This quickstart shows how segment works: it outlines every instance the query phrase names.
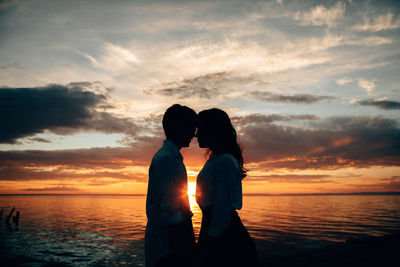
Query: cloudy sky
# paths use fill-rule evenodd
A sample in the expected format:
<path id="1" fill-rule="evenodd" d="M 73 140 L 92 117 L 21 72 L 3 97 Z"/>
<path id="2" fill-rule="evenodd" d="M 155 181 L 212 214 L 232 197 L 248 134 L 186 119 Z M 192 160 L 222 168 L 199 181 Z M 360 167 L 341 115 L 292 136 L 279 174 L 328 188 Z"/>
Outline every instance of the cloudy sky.
<path id="1" fill-rule="evenodd" d="M 302 193 L 400 191 L 400 3 L 396 1 L 192 1 L 83 1 L 7 0 L 0 3 L 0 193 L 110 193 L 133 194 L 146 192 L 148 166 L 152 156 L 162 142 L 161 117 L 166 108 L 175 103 L 187 105 L 198 111 L 216 106 L 227 111 L 238 130 L 249 172 L 244 184 L 244 193 Z M 197 141 L 193 140 L 190 148 L 182 150 L 190 181 L 194 181 L 205 160 L 205 151 L 197 148 Z"/>

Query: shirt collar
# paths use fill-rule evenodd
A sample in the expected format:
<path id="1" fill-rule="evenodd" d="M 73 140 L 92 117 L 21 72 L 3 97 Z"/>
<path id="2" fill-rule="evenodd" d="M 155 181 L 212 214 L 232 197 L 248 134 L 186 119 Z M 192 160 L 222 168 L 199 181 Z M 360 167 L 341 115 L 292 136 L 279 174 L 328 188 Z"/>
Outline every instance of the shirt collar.
<path id="1" fill-rule="evenodd" d="M 166 146 L 168 150 L 178 157 L 178 158 L 183 159 L 182 154 L 181 155 L 180 151 L 176 145 L 171 141 L 166 139 L 166 140 L 163 141 L 165 148 Z"/>

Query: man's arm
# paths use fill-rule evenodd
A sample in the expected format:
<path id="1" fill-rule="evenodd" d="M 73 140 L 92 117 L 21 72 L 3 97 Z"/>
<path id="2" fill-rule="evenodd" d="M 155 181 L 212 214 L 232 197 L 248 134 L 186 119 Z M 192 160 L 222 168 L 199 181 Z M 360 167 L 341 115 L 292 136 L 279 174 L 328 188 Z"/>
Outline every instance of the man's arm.
<path id="1" fill-rule="evenodd" d="M 172 250 L 176 252 L 180 252 L 188 250 L 191 251 L 188 246 L 195 245 L 195 240 L 191 220 L 186 220 L 193 214 L 185 208 L 184 201 L 188 198 L 187 194 L 186 173 L 182 164 L 177 158 L 167 156 L 162 158 L 158 167 L 158 176 L 161 182 L 159 183 L 161 187 L 160 190 L 162 196 L 160 205 L 162 217 L 167 229 L 168 240 Z M 192 243 L 187 242 L 190 238 L 194 239 Z"/>
<path id="2" fill-rule="evenodd" d="M 181 208 L 181 198 L 182 190 L 181 186 L 179 182 L 179 163 L 175 157 L 167 155 L 161 158 L 158 162 L 156 168 L 156 172 L 159 188 L 158 188 L 161 195 L 160 208 L 163 222 L 168 225 L 173 224 L 181 223 L 184 219 Z"/>

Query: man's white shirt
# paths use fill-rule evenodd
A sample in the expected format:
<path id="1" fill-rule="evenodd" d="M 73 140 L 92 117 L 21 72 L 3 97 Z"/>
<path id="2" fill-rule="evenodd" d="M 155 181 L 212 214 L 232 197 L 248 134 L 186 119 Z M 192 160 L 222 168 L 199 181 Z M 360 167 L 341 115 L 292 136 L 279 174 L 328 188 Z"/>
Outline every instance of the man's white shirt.
<path id="1" fill-rule="evenodd" d="M 157 151 L 152 160 L 149 170 L 149 176 L 146 206 L 146 212 L 148 220 L 145 235 L 145 258 L 147 267 L 153 266 L 162 257 L 172 252 L 168 238 L 167 226 L 173 224 L 179 223 L 189 218 L 193 215 L 190 210 L 190 206 L 187 191 L 187 176 L 186 169 L 183 163 L 183 158 L 179 150 L 175 144 L 168 140 L 164 140 L 163 146 Z"/>

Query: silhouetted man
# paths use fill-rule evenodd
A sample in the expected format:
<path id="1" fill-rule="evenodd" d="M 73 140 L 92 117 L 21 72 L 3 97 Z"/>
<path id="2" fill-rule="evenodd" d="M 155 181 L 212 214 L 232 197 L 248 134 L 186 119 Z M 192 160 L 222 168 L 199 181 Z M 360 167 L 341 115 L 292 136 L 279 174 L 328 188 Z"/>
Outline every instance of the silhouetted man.
<path id="1" fill-rule="evenodd" d="M 145 261 L 147 267 L 172 266 L 191 266 L 194 256 L 195 240 L 191 218 L 193 214 L 190 209 L 189 201 L 187 193 L 187 175 L 180 149 L 183 147 L 188 147 L 195 133 L 196 127 L 196 113 L 188 107 L 176 104 L 167 109 L 163 117 L 162 123 L 166 138 L 161 148 L 157 151 L 152 160 L 149 170 L 149 179 L 146 204 L 146 211 L 148 220 L 146 228 L 145 239 Z"/>

